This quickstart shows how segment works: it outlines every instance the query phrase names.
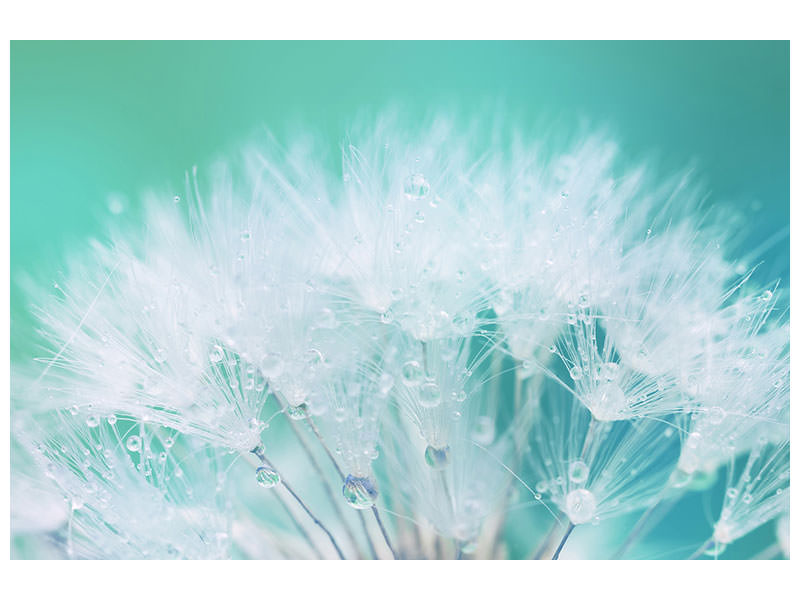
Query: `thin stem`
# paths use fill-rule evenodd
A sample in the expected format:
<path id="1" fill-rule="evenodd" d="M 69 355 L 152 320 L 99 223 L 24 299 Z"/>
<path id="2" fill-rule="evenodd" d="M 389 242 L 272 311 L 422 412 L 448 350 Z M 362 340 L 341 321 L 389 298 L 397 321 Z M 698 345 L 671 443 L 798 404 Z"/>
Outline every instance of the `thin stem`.
<path id="1" fill-rule="evenodd" d="M 325 442 L 319 430 L 309 415 L 306 420 L 314 434 L 322 446 L 326 454 L 335 468 L 344 484 L 346 476 L 335 458 Z M 373 505 L 373 513 L 383 536 L 395 560 L 397 556 L 389 538 L 388 534 L 381 521 L 378 515 L 377 509 Z M 373 545 L 362 513 L 358 510 L 358 515 L 360 519 L 373 557 L 378 558 Z"/>
<path id="2" fill-rule="evenodd" d="M 387 545 L 392 554 L 394 560 L 398 560 L 398 556 L 393 547 L 387 532 L 383 524 L 377 509 L 373 504 L 372 509 L 373 514 L 382 534 Z"/>
<path id="3" fill-rule="evenodd" d="M 646 522 L 660 504 L 656 503 L 649 507 L 639 519 L 632 530 L 616 553 L 612 557 L 612 559 L 621 559 L 633 543 L 639 536 L 643 530 Z"/>
<path id="4" fill-rule="evenodd" d="M 322 559 L 322 556 L 318 549 L 311 539 L 309 534 L 296 518 L 287 504 L 279 494 L 275 494 L 275 497 L 281 505 L 289 517 L 295 527 L 308 544 L 318 559 Z"/>
<path id="5" fill-rule="evenodd" d="M 570 523 L 566 531 L 554 553 L 551 560 L 558 560 L 561 552 L 567 540 L 575 527 L 575 523 Z"/>
<path id="6" fill-rule="evenodd" d="M 508 510 L 514 490 L 514 480 L 512 477 L 508 483 L 504 500 L 504 504 L 499 523 L 495 529 L 490 556 L 499 557 L 500 549 L 507 520 Z M 522 389 L 524 381 L 520 372 L 522 367 L 520 361 L 515 361 L 513 397 L 514 411 L 515 416 L 519 414 L 519 409 L 522 398 Z M 515 434 L 515 458 L 514 471 L 518 470 L 521 455 L 520 446 L 520 441 Z M 495 358 L 497 370 L 502 369 L 502 361 Z M 500 381 L 500 376 L 496 378 Z"/>
<path id="7" fill-rule="evenodd" d="M 552 543 L 555 536 L 561 524 L 559 521 L 555 521 L 553 525 L 546 535 L 545 537 L 531 557 L 534 560 L 540 560 Z"/>
<path id="8" fill-rule="evenodd" d="M 694 560 L 700 557 L 704 553 L 713 545 L 714 541 L 713 537 L 708 540 L 697 550 L 687 559 L 690 560 Z"/>
<path id="9" fill-rule="evenodd" d="M 287 419 L 290 426 L 296 436 L 316 473 L 317 473 L 325 491 L 338 517 L 343 524 L 348 537 L 354 548 L 358 551 L 359 546 L 354 534 L 346 519 L 344 514 L 341 509 L 341 502 L 338 501 L 319 463 L 308 445 L 303 438 L 301 433 L 296 426 L 292 419 Z M 372 557 L 376 558 L 374 548 L 367 537 Z"/>
<path id="10" fill-rule="evenodd" d="M 344 560 L 345 557 L 331 532 L 327 529 L 302 500 L 288 483 L 282 475 L 279 483 L 285 488 L 317 526 L 323 530 L 331 542 L 340 559 Z M 251 451 L 264 465 L 277 472 L 275 468 L 267 459 L 262 449 L 259 446 Z"/>

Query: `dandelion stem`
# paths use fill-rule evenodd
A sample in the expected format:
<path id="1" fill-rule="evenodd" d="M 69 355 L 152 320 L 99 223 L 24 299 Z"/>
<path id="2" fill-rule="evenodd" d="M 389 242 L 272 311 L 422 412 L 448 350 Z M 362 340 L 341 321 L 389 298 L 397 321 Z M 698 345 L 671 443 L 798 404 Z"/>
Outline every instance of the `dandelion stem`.
<path id="1" fill-rule="evenodd" d="M 373 514 L 382 534 L 387 545 L 392 554 L 394 560 L 398 560 L 398 556 L 395 551 L 391 543 L 388 533 L 385 528 L 379 515 L 377 508 L 373 504 L 372 509 Z"/>
<path id="2" fill-rule="evenodd" d="M 327 529 L 302 500 L 288 483 L 282 475 L 279 483 L 285 488 L 317 526 L 323 530 L 331 542 L 340 559 L 344 560 L 345 557 L 331 532 Z M 250 451 L 266 466 L 277 471 L 273 465 L 268 461 L 263 451 L 259 446 Z"/>
<path id="3" fill-rule="evenodd" d="M 671 501 L 666 501 L 660 500 L 645 511 L 636 523 L 634 527 L 617 552 L 613 555 L 612 559 L 621 559 L 634 543 L 638 537 L 645 533 L 646 525 L 652 524 L 654 513 L 660 509 L 660 514 L 656 521 L 662 518 L 674 504 L 677 499 L 677 497 Z"/>
<path id="4" fill-rule="evenodd" d="M 690 560 L 694 560 L 698 558 L 712 546 L 714 542 L 713 538 L 710 538 L 687 559 Z"/>
<path id="5" fill-rule="evenodd" d="M 531 557 L 534 560 L 540 560 L 552 543 L 554 538 L 556 535 L 561 524 L 557 519 L 551 528 L 548 532 L 545 537 Z"/>
<path id="6" fill-rule="evenodd" d="M 575 523 L 570 523 L 566 531 L 554 553 L 551 560 L 558 560 L 561 552 L 567 540 L 575 527 Z"/>
<path id="7" fill-rule="evenodd" d="M 308 415 L 306 419 L 312 431 L 322 446 L 325 452 L 334 466 L 343 483 L 347 478 L 330 450 L 324 440 L 319 430 L 311 417 Z M 377 510 L 373 505 L 373 514 L 386 543 L 390 550 L 394 559 L 397 560 L 397 555 L 391 543 L 387 532 L 378 514 Z M 371 540 L 363 515 L 359 510 L 358 514 L 373 557 L 378 558 Z"/>
<path id="8" fill-rule="evenodd" d="M 338 517 L 343 524 L 348 537 L 354 548 L 358 551 L 359 546 L 354 534 L 346 519 L 344 514 L 341 509 L 341 502 L 338 501 L 335 494 L 328 481 L 319 463 L 308 445 L 303 438 L 301 433 L 294 423 L 291 419 L 287 419 L 293 431 L 310 462 L 313 468 L 318 475 L 325 491 Z M 368 536 L 367 538 L 369 548 L 373 558 L 376 558 L 374 548 Z"/>
<path id="9" fill-rule="evenodd" d="M 281 505 L 295 527 L 310 547 L 318 559 L 322 558 L 321 554 L 308 533 L 296 518 L 290 508 L 279 494 L 275 494 L 275 497 Z"/>

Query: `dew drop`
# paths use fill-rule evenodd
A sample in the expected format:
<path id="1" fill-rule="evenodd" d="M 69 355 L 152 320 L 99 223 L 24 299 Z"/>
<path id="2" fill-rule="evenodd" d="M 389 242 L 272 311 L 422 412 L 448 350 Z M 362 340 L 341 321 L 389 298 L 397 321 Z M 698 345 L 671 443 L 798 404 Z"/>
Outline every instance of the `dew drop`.
<path id="1" fill-rule="evenodd" d="M 572 491 L 566 496 L 565 503 L 565 512 L 572 523 L 576 525 L 587 523 L 593 520 L 596 514 L 597 506 L 597 502 L 593 493 L 586 489 L 581 488 Z"/>
<path id="2" fill-rule="evenodd" d="M 141 440 L 139 436 L 133 435 L 126 440 L 126 446 L 129 451 L 134 452 L 139 452 L 141 448 Z"/>
<path id="3" fill-rule="evenodd" d="M 427 464 L 434 470 L 442 470 L 446 468 L 450 460 L 450 446 L 445 446 L 441 448 L 436 448 L 430 445 L 427 445 L 424 456 Z"/>
<path id="4" fill-rule="evenodd" d="M 117 416 L 112 414 L 107 417 L 107 421 L 109 425 L 113 425 L 116 424 L 117 420 Z"/>
<path id="5" fill-rule="evenodd" d="M 583 483 L 588 479 L 589 473 L 589 467 L 582 461 L 578 460 L 571 463 L 569 467 L 569 471 L 568 475 L 570 480 L 575 483 Z"/>
<path id="6" fill-rule="evenodd" d="M 414 387 L 421 384 L 423 377 L 423 371 L 421 365 L 416 361 L 411 360 L 405 363 L 402 368 L 402 379 L 404 384 L 409 387 Z"/>
<path id="7" fill-rule="evenodd" d="M 417 200 L 425 197 L 430 192 L 430 185 L 423 175 L 419 174 L 415 174 L 410 176 L 405 180 L 403 190 L 407 198 L 411 200 Z"/>
<path id="8" fill-rule="evenodd" d="M 87 426 L 91 428 L 94 428 L 99 426 L 100 422 L 99 418 L 95 415 L 91 415 L 87 417 L 86 422 Z"/>
<path id="9" fill-rule="evenodd" d="M 256 480 L 259 485 L 266 488 L 274 488 L 280 481 L 280 475 L 273 469 L 265 466 L 261 466 L 256 469 Z"/>
<path id="10" fill-rule="evenodd" d="M 378 496 L 378 492 L 371 480 L 366 477 L 357 477 L 352 475 L 348 475 L 345 480 L 342 490 L 344 496 L 348 504 L 354 508 L 361 510 L 367 509 L 373 506 Z"/>
<path id="11" fill-rule="evenodd" d="M 570 377 L 574 380 L 579 380 L 582 376 L 583 373 L 581 367 L 576 365 L 571 368 L 570 367 L 569 373 Z"/>
<path id="12" fill-rule="evenodd" d="M 441 392 L 439 386 L 434 382 L 426 382 L 420 387 L 419 398 L 421 406 L 425 408 L 436 408 L 441 402 Z"/>

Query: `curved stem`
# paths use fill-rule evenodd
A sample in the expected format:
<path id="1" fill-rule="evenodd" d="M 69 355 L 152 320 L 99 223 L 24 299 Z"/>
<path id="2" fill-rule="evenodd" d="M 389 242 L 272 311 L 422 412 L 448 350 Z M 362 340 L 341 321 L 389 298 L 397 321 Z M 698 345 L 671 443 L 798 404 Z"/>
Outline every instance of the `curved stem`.
<path id="1" fill-rule="evenodd" d="M 567 540 L 575 527 L 575 523 L 570 523 L 556 550 L 552 557 L 552 560 L 558 560 L 561 552 Z"/>
<path id="2" fill-rule="evenodd" d="M 698 558 L 711 547 L 714 542 L 713 538 L 710 538 L 687 559 L 689 560 L 694 560 Z"/>
<path id="3" fill-rule="evenodd" d="M 340 559 L 344 560 L 345 557 L 331 532 L 327 529 L 302 500 L 284 478 L 285 477 L 281 476 L 281 484 L 297 502 L 306 513 L 318 527 L 323 530 L 333 545 L 336 552 Z M 275 468 L 267 459 L 262 449 L 259 446 L 251 451 L 264 465 L 277 472 Z"/>
<path id="4" fill-rule="evenodd" d="M 338 463 L 325 442 L 319 430 L 309 415 L 306 419 L 312 431 L 319 441 L 340 477 L 344 484 L 346 477 Z M 390 550 L 394 559 L 397 560 L 397 555 L 391 543 L 387 532 L 378 514 L 377 510 L 373 505 L 373 514 L 375 518 L 386 543 Z M 361 520 L 364 531 L 374 558 L 378 558 L 377 557 L 363 516 L 359 510 L 358 515 Z"/>

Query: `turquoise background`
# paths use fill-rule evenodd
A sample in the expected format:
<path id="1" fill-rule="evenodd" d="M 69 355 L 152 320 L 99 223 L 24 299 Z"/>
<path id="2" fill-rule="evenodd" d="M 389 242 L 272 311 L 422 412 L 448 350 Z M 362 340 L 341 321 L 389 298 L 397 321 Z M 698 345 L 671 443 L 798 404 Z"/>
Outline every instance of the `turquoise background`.
<path id="1" fill-rule="evenodd" d="M 137 196 L 151 186 L 181 188 L 185 169 L 206 164 L 264 126 L 283 136 L 296 127 L 321 133 L 335 149 L 350 119 L 364 109 L 376 111 L 389 104 L 399 104 L 412 118 L 444 106 L 469 113 L 501 105 L 522 126 L 552 121 L 568 125 L 583 120 L 607 128 L 619 139 L 623 153 L 630 158 L 653 157 L 663 175 L 692 163 L 706 184 L 712 201 L 751 214 L 743 240 L 750 249 L 780 232 L 759 275 L 765 281 L 781 276 L 788 286 L 789 159 L 789 43 L 783 42 L 103 42 L 11 42 L 11 357 L 30 354 L 32 323 L 27 315 L 28 302 L 14 284 L 22 271 L 54 279 L 63 250 L 81 248 L 89 236 L 103 234 L 110 192 L 125 195 L 131 203 L 121 218 L 137 219 Z M 705 516 L 685 509 L 688 526 L 706 523 Z"/>

